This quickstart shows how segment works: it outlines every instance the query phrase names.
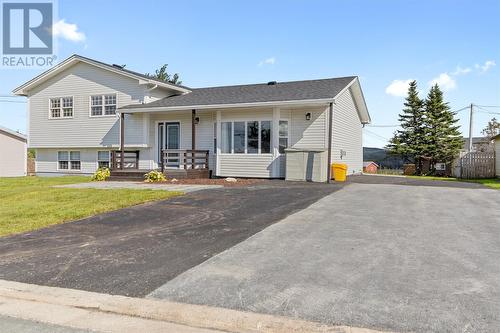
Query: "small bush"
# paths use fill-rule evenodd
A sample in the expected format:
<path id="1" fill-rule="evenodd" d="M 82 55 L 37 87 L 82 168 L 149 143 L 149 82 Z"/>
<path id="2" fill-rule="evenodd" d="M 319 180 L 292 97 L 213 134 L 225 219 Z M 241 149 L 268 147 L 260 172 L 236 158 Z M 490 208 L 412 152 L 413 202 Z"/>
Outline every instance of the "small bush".
<path id="1" fill-rule="evenodd" d="M 166 181 L 165 175 L 160 171 L 156 171 L 154 170 L 144 175 L 145 181 L 146 182 L 161 182 Z"/>
<path id="2" fill-rule="evenodd" d="M 92 181 L 104 181 L 110 177 L 110 172 L 109 168 L 100 168 L 93 174 L 92 179 Z"/>

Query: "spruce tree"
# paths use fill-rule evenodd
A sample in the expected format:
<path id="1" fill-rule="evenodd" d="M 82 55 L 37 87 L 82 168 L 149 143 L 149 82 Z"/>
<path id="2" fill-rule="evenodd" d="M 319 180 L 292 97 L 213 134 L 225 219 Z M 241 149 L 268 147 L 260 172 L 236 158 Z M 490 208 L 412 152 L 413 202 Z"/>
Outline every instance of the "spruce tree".
<path id="1" fill-rule="evenodd" d="M 463 144 L 459 128 L 458 121 L 455 117 L 456 113 L 451 112 L 448 103 L 444 101 L 442 92 L 436 83 L 430 90 L 425 102 L 425 127 L 426 129 L 424 154 L 431 158 L 431 170 L 433 170 L 436 162 L 450 163 L 456 158 Z"/>
<path id="2" fill-rule="evenodd" d="M 413 81 L 409 84 L 408 95 L 405 100 L 404 107 L 401 114 L 399 114 L 399 119 L 401 130 L 397 130 L 387 147 L 391 153 L 401 155 L 407 161 L 415 163 L 417 175 L 421 173 L 421 159 L 424 153 L 425 143 L 424 101 L 418 97 L 417 81 Z"/>

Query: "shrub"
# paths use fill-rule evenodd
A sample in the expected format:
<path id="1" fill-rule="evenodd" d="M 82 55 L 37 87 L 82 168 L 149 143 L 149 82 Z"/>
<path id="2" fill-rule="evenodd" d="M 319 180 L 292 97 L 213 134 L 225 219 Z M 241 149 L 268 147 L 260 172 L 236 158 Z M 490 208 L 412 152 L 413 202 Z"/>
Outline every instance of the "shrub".
<path id="1" fill-rule="evenodd" d="M 98 168 L 96 172 L 94 173 L 92 177 L 92 181 L 104 181 L 108 178 L 110 177 L 110 172 L 109 168 L 103 167 L 105 168 Z"/>
<path id="2" fill-rule="evenodd" d="M 149 172 L 144 175 L 145 181 L 146 182 L 159 182 L 166 181 L 165 175 L 160 171 L 159 171 L 154 170 Z"/>

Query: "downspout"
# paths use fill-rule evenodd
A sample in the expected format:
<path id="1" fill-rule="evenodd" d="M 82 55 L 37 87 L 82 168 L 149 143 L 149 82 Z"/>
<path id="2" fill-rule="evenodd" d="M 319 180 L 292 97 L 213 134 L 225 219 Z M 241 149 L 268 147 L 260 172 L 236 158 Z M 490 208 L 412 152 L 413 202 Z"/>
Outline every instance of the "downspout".
<path id="1" fill-rule="evenodd" d="M 333 125 L 333 104 L 335 103 L 335 99 L 334 101 L 329 103 L 329 107 L 328 126 L 328 150 L 327 154 L 328 156 L 327 161 L 328 159 L 327 168 L 327 182 L 331 184 L 331 171 L 332 151 L 332 145 Z"/>

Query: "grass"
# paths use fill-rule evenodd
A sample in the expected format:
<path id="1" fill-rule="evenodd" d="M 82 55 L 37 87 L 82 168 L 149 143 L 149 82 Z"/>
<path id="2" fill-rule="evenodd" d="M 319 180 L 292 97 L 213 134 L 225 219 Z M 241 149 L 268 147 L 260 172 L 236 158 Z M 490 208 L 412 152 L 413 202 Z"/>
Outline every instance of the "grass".
<path id="1" fill-rule="evenodd" d="M 90 177 L 74 176 L 43 178 L 41 177 L 0 178 L 0 236 L 24 232 L 38 229 L 48 226 L 88 217 L 97 214 L 133 205 L 180 195 L 182 193 L 153 190 L 111 189 L 85 189 L 55 188 L 51 186 L 57 185 L 88 182 Z"/>
<path id="2" fill-rule="evenodd" d="M 477 179 L 460 179 L 451 177 L 447 177 L 425 176 L 407 176 L 408 178 L 423 179 L 430 180 L 451 181 L 470 182 L 483 184 L 485 186 L 495 189 L 500 190 L 500 178 Z"/>
<path id="3" fill-rule="evenodd" d="M 401 169 L 387 169 L 381 168 L 377 170 L 377 174 L 392 175 L 401 175 L 403 174 L 403 170 Z"/>
<path id="4" fill-rule="evenodd" d="M 447 177 L 429 176 L 406 176 L 409 178 L 421 179 L 430 180 L 451 181 L 460 181 L 459 179 L 452 177 Z"/>
<path id="5" fill-rule="evenodd" d="M 492 178 L 490 179 L 479 179 L 463 180 L 465 181 L 479 183 L 491 188 L 495 189 L 500 190 L 500 178 Z"/>

